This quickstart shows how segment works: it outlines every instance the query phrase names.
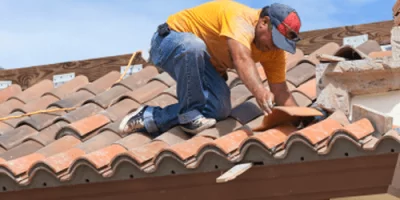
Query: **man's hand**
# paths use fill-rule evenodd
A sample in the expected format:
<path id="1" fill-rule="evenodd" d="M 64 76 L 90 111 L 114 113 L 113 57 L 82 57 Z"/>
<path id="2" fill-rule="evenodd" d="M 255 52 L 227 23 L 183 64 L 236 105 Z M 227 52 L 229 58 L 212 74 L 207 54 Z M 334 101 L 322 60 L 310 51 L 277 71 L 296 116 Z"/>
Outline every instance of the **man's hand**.
<path id="1" fill-rule="evenodd" d="M 271 92 L 267 90 L 263 90 L 263 92 L 259 92 L 261 93 L 255 96 L 257 102 L 264 112 L 264 114 L 266 114 L 267 115 L 272 113 L 272 109 L 274 104 L 274 94 Z"/>
<path id="2" fill-rule="evenodd" d="M 250 91 L 256 99 L 259 105 L 263 110 L 265 114 L 271 114 L 274 100 L 274 94 L 266 89 L 263 84 L 261 80 L 257 70 L 254 62 L 251 57 L 250 49 L 233 39 L 227 38 L 227 42 L 228 44 L 229 50 L 234 66 L 238 73 L 239 77 L 245 85 Z"/>

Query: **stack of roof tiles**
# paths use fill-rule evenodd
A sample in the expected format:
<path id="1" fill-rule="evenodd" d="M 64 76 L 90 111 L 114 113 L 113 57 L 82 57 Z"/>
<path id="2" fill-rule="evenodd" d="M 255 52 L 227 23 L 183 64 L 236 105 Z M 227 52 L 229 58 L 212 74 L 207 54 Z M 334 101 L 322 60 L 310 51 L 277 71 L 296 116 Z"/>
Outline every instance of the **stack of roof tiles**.
<path id="1" fill-rule="evenodd" d="M 85 76 L 79 76 L 56 89 L 50 80 L 44 80 L 22 92 L 17 84 L 0 91 L 0 116 L 14 116 L 42 109 L 79 107 L 75 110 L 46 113 L 0 121 L 0 191 L 6 191 L 74 184 L 84 184 L 101 181 L 129 179 L 153 176 L 159 176 L 229 169 L 236 163 L 247 162 L 255 162 L 267 165 L 373 154 L 400 150 L 399 137 L 395 132 L 377 133 L 368 119 L 363 119 L 352 123 L 340 112 L 335 112 L 327 119 L 299 130 L 291 125 L 281 124 L 263 131 L 256 132 L 251 129 L 260 126 L 264 117 L 252 95 L 241 82 L 235 72 L 230 71 L 228 83 L 232 92 L 231 98 L 233 109 L 230 117 L 217 123 L 216 127 L 206 130 L 195 136 L 184 133 L 178 126 L 154 138 L 141 133 L 120 134 L 117 129 L 120 119 L 143 104 L 163 107 L 177 102 L 175 82 L 167 73 L 160 73 L 154 66 L 147 66 L 141 71 L 115 84 L 121 73 L 113 71 L 90 84 Z M 334 43 L 329 43 L 308 56 L 304 56 L 301 50 L 287 58 L 287 83 L 298 104 L 303 107 L 309 106 L 317 97 L 316 89 L 315 68 L 319 61 L 315 56 L 320 53 L 333 55 L 340 47 Z M 281 112 L 280 118 L 291 116 L 306 116 L 310 110 L 300 108 L 294 113 L 291 109 L 278 108 L 273 112 Z M 358 49 L 368 54 L 377 49 L 370 47 L 378 44 L 368 43 Z M 261 76 L 267 88 L 268 84 L 262 68 L 258 67 Z"/>

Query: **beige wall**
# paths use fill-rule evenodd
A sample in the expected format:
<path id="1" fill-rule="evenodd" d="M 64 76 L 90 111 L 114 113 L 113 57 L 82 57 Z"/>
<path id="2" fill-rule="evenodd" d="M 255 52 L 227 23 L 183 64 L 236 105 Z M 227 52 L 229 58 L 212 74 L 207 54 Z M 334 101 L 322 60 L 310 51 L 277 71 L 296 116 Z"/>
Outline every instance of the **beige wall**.
<path id="1" fill-rule="evenodd" d="M 386 114 L 392 117 L 393 117 L 393 124 L 396 125 L 400 126 L 400 91 L 392 91 L 394 92 L 390 92 L 379 94 L 375 94 L 367 95 L 355 96 L 351 98 L 351 105 L 355 104 L 359 104 L 375 110 L 384 114 Z M 350 106 L 350 110 L 351 108 L 353 106 Z"/>

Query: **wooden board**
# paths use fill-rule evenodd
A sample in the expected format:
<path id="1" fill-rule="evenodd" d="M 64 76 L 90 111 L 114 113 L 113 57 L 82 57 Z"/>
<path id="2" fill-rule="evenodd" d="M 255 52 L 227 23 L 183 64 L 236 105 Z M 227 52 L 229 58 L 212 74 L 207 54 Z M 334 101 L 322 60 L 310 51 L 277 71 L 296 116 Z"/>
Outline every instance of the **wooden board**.
<path id="1" fill-rule="evenodd" d="M 305 54 L 309 54 L 316 50 L 327 43 L 332 42 L 342 45 L 344 37 L 361 35 L 368 34 L 368 40 L 375 40 L 382 45 L 390 44 L 390 40 L 391 30 L 394 24 L 393 20 L 388 20 L 390 21 L 385 21 L 373 23 L 341 27 L 325 29 L 309 31 L 304 32 L 300 33 L 302 40 L 299 42 L 297 47 L 302 50 Z"/>
<path id="2" fill-rule="evenodd" d="M 126 66 L 131 58 L 132 54 L 127 54 L 123 55 L 113 56 L 85 60 L 66 62 L 61 63 L 30 67 L 13 69 L 3 70 L 0 71 L 0 80 L 11 80 L 13 84 L 19 84 L 23 90 L 45 79 L 53 80 L 53 75 L 75 72 L 75 76 L 84 75 L 88 77 L 89 81 L 93 81 L 114 70 L 119 72 L 121 66 Z M 141 64 L 145 63 L 140 52 L 133 62 L 133 64 Z"/>

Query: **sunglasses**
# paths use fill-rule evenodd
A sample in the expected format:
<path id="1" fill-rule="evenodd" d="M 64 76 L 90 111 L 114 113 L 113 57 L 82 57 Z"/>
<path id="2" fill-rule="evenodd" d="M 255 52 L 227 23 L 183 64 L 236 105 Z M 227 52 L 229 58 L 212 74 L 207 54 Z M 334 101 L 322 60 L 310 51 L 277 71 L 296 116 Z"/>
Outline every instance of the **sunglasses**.
<path id="1" fill-rule="evenodd" d="M 289 26 L 284 22 L 281 23 L 290 31 L 286 31 L 286 35 L 285 36 L 286 38 L 295 42 L 297 42 L 301 40 L 300 36 Z M 269 30 L 273 31 L 272 30 L 272 23 L 273 22 L 269 21 Z"/>

